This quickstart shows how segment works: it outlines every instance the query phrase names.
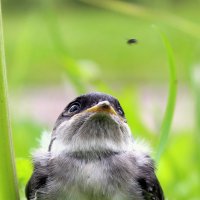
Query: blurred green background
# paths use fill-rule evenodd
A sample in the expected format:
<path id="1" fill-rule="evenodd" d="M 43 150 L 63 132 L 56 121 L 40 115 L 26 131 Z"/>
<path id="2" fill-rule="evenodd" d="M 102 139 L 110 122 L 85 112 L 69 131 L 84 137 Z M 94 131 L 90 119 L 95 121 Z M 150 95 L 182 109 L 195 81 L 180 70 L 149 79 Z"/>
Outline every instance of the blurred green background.
<path id="1" fill-rule="evenodd" d="M 24 198 L 24 187 L 31 173 L 31 153 L 39 144 L 39 138 L 44 130 L 51 131 L 54 121 L 67 103 L 80 93 L 95 91 L 99 91 L 112 94 L 118 98 L 123 106 L 130 126 L 135 138 L 144 139 L 155 149 L 159 142 L 159 133 L 168 93 L 168 62 L 165 48 L 158 32 L 152 27 L 155 25 L 166 34 L 172 46 L 177 67 L 178 83 L 178 92 L 176 108 L 172 127 L 165 151 L 157 165 L 157 174 L 165 193 L 166 199 L 175 200 L 196 200 L 200 199 L 199 185 L 200 181 L 200 38 L 200 0 L 164 0 L 160 1 L 134 0 L 119 1 L 104 0 L 100 1 L 94 0 L 4 0 L 2 5 L 4 25 L 4 32 L 12 121 L 13 133 L 18 174 L 21 197 Z M 126 41 L 131 38 L 136 38 L 138 42 L 129 46 Z"/>

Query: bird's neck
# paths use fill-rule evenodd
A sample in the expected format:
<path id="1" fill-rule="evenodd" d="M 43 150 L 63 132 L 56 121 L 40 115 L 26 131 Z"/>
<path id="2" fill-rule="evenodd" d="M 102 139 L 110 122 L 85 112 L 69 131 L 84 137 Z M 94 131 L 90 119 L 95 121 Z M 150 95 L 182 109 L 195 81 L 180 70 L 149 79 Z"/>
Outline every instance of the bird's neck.
<path id="1" fill-rule="evenodd" d="M 104 150 L 106 151 L 76 151 L 67 153 L 67 156 L 69 156 L 79 160 L 83 160 L 87 161 L 94 160 L 100 160 L 104 159 L 117 155 L 118 155 L 122 152 L 118 152 L 109 150 Z"/>

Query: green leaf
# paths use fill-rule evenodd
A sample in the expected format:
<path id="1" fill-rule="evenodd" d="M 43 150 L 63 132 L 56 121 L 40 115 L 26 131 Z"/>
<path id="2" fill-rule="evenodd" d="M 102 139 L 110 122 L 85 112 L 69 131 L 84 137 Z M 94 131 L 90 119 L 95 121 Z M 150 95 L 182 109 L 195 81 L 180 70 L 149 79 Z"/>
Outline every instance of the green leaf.
<path id="1" fill-rule="evenodd" d="M 15 166 L 12 139 L 10 121 L 8 109 L 8 105 L 7 84 L 6 70 L 5 57 L 4 49 L 3 34 L 2 18 L 1 11 L 1 0 L 0 3 L 0 199 L 3 200 L 15 200 L 19 199 L 17 183 L 16 177 Z"/>
<path id="2" fill-rule="evenodd" d="M 167 52 L 169 67 L 169 73 L 170 77 L 169 84 L 169 92 L 166 109 L 165 110 L 164 117 L 161 125 L 160 134 L 160 140 L 157 149 L 156 161 L 158 162 L 166 147 L 173 118 L 175 108 L 177 92 L 177 83 L 176 68 L 173 56 L 173 51 L 171 46 L 170 43 L 165 35 L 165 34 L 158 30 L 160 33 Z"/>

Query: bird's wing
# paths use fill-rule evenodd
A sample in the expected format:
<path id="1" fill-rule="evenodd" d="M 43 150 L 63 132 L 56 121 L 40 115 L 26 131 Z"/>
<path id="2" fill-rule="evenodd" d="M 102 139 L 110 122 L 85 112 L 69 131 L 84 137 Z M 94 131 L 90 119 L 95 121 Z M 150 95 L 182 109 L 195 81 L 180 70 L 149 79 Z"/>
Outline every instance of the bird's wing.
<path id="1" fill-rule="evenodd" d="M 37 199 L 37 193 L 42 187 L 43 189 L 46 183 L 47 179 L 47 177 L 48 177 L 46 173 L 42 173 L 37 170 L 34 170 L 34 171 L 29 181 L 26 186 L 25 192 L 26 196 L 27 199 L 30 200 Z"/>
<path id="2" fill-rule="evenodd" d="M 139 185 L 140 185 L 142 192 L 142 194 L 144 198 L 144 200 L 164 200 L 164 195 L 162 189 L 158 180 L 154 172 L 154 167 L 147 165 L 146 167 L 146 165 L 140 168 L 140 175 L 139 175 L 137 180 Z"/>

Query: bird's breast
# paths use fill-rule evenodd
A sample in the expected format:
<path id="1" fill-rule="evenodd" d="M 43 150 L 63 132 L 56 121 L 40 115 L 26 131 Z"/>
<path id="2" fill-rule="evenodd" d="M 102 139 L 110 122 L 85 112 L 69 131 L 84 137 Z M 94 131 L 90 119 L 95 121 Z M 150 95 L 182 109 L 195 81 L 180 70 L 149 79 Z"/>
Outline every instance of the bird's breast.
<path id="1" fill-rule="evenodd" d="M 71 158 L 65 158 L 65 160 L 56 158 L 58 159 L 52 161 L 53 163 L 51 170 L 50 178 L 47 185 L 48 187 L 46 192 L 50 197 L 51 200 L 56 199 L 54 200 L 135 200 L 133 199 L 141 200 L 140 194 L 134 184 L 134 175 L 133 170 L 134 166 L 131 161 L 124 162 L 125 158 L 121 158 L 113 159 L 111 158 L 103 160 L 94 160 L 87 162 L 83 160 L 79 160 Z M 136 191 L 132 191 L 136 198 L 131 198 L 126 191 L 132 188 L 136 188 Z"/>

